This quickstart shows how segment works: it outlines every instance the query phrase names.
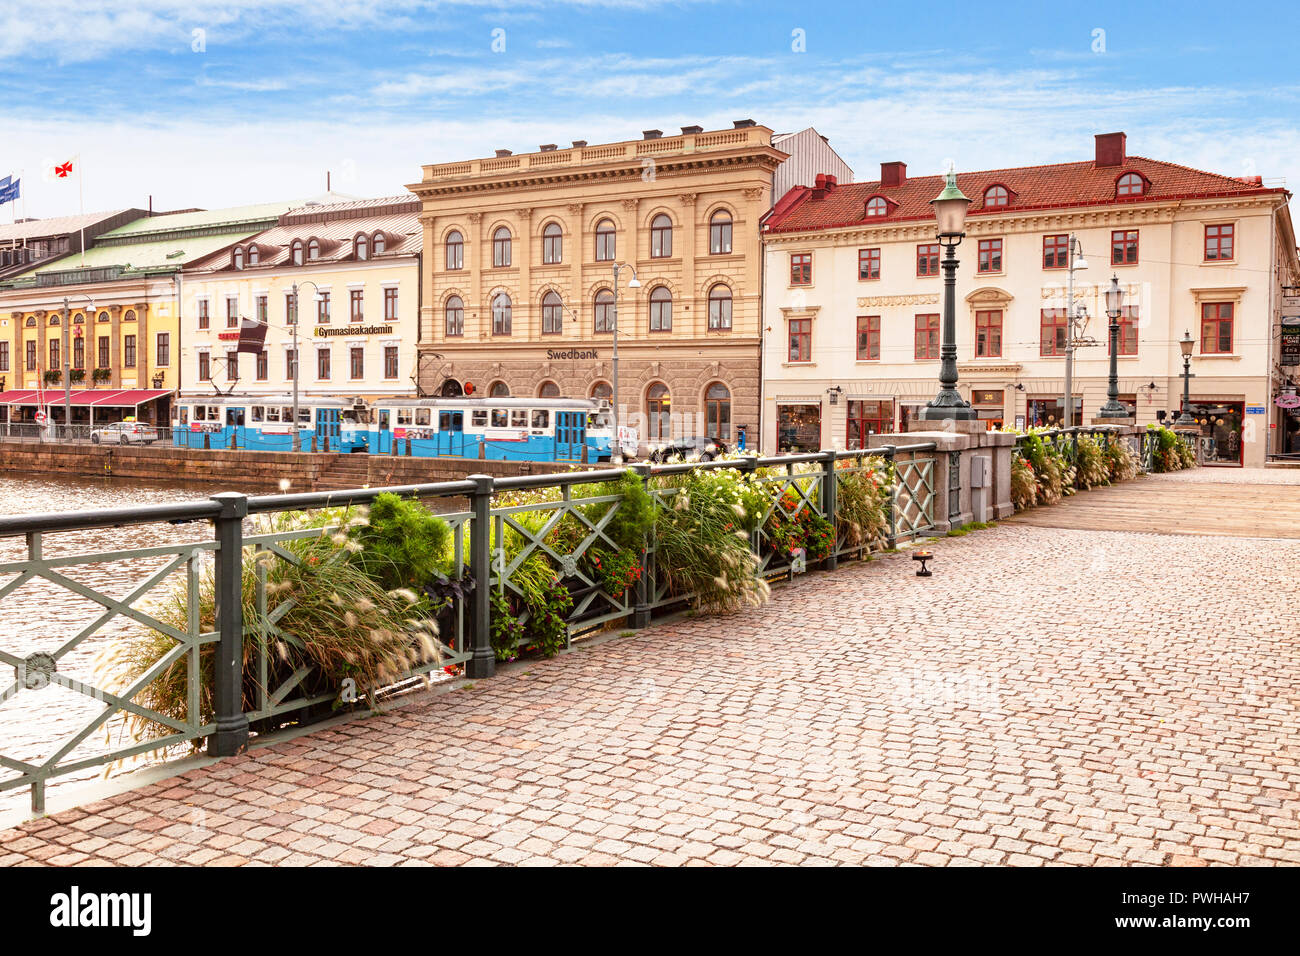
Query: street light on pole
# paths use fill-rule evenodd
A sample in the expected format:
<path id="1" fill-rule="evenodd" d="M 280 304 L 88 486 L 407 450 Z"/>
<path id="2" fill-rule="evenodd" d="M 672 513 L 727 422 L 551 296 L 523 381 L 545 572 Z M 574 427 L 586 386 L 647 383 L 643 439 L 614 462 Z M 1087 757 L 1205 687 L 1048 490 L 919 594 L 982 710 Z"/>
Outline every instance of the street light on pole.
<path id="1" fill-rule="evenodd" d="M 1190 361 L 1195 342 L 1189 331 L 1185 330 L 1183 338 L 1179 341 L 1183 362 L 1183 397 L 1181 414 L 1174 423 L 1177 426 L 1196 426 L 1196 421 L 1190 412 Z"/>
<path id="2" fill-rule="evenodd" d="M 1063 417 L 1063 427 L 1070 427 L 1075 424 L 1073 420 L 1073 401 L 1072 388 L 1074 352 L 1076 348 L 1075 335 L 1076 319 L 1081 317 L 1075 307 L 1074 298 L 1074 272 L 1088 269 L 1088 264 L 1083 254 L 1081 243 L 1075 234 L 1071 233 L 1068 237 L 1067 258 L 1067 335 L 1065 359 L 1065 375 Z"/>
<path id="3" fill-rule="evenodd" d="M 1108 387 L 1108 400 L 1100 409 L 1098 417 L 1105 419 L 1129 419 L 1129 411 L 1119 400 L 1117 368 L 1120 326 L 1119 322 L 1122 311 L 1123 292 L 1119 285 L 1117 276 L 1113 274 L 1111 285 L 1105 293 L 1106 309 L 1110 321 L 1109 330 L 1110 357 Z"/>
<path id="4" fill-rule="evenodd" d="M 312 285 L 315 292 L 314 301 L 319 301 L 321 293 L 316 283 L 310 280 L 305 280 L 301 283 L 295 280 L 292 285 L 292 293 L 295 313 L 291 325 L 293 348 L 293 421 L 292 442 L 293 452 L 301 451 L 302 443 L 299 416 L 299 382 L 300 356 L 298 332 L 301 316 L 298 290 L 300 285 Z"/>
<path id="5" fill-rule="evenodd" d="M 968 421 L 976 419 L 976 413 L 957 391 L 958 380 L 955 317 L 955 290 L 958 261 L 955 255 L 955 249 L 965 235 L 964 224 L 970 200 L 957 188 L 955 171 L 950 170 L 947 175 L 945 188 L 931 203 L 934 209 L 937 223 L 937 236 L 946 253 L 942 262 L 944 281 L 944 294 L 940 376 L 940 391 L 921 411 L 918 418 L 923 421 Z"/>
<path id="6" fill-rule="evenodd" d="M 68 441 L 73 441 L 73 432 L 71 418 L 71 353 L 70 308 L 69 297 L 65 296 L 63 300 L 62 335 L 62 372 L 64 383 L 64 400 L 65 418 L 64 423 L 65 435 Z M 90 310 L 93 314 L 95 308 L 94 299 L 85 293 L 74 293 L 90 302 Z"/>
<path id="7" fill-rule="evenodd" d="M 613 305 L 612 340 L 612 372 L 614 444 L 611 454 L 611 462 L 617 466 L 623 463 L 622 445 L 620 431 L 620 404 L 618 357 L 618 307 L 620 270 L 627 269 L 633 274 L 628 283 L 629 288 L 636 289 L 641 287 L 635 268 L 628 263 L 615 263 L 613 267 L 614 301 Z"/>

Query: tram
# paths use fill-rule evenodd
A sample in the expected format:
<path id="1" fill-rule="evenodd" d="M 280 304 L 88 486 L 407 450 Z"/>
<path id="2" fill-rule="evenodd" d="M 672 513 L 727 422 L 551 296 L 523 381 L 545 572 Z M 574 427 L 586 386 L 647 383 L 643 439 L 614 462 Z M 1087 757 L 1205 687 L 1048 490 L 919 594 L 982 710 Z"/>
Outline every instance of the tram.
<path id="1" fill-rule="evenodd" d="M 274 451 L 293 451 L 293 396 L 286 394 L 181 395 L 175 402 L 173 440 L 175 446 L 203 449 L 240 449 Z M 300 395 L 298 406 L 298 426 L 301 450 L 366 451 L 365 408 L 350 399 Z"/>

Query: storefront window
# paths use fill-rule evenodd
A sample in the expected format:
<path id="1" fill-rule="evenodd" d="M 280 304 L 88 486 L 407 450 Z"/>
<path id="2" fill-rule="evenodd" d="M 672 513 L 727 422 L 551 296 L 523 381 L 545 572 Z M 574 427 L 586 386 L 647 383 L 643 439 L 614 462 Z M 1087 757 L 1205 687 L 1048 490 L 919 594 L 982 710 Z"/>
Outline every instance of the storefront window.
<path id="1" fill-rule="evenodd" d="M 1193 397 L 1190 409 L 1200 428 L 1200 453 L 1205 464 L 1233 465 L 1240 466 L 1243 462 L 1242 426 L 1244 414 L 1244 402 L 1199 402 Z"/>
<path id="2" fill-rule="evenodd" d="M 782 452 L 808 452 L 820 450 L 821 438 L 821 409 L 819 404 L 778 404 L 778 449 Z"/>
<path id="3" fill-rule="evenodd" d="M 846 443 L 848 449 L 855 450 L 869 447 L 869 435 L 893 432 L 893 400 L 873 401 L 850 400 L 847 407 L 847 428 Z"/>
<path id="4" fill-rule="evenodd" d="M 1064 423 L 1064 405 L 1061 396 L 1043 396 L 1039 397 L 1030 397 L 1028 401 L 1028 414 L 1027 425 L 1036 427 L 1061 428 Z M 1074 400 L 1073 423 L 1083 424 L 1083 399 L 1077 396 Z"/>
<path id="5" fill-rule="evenodd" d="M 1001 428 L 1004 422 L 1004 413 L 1003 408 L 1004 392 L 1000 390 L 989 390 L 973 389 L 971 395 L 971 401 L 979 420 L 985 423 L 985 427 L 990 430 Z"/>

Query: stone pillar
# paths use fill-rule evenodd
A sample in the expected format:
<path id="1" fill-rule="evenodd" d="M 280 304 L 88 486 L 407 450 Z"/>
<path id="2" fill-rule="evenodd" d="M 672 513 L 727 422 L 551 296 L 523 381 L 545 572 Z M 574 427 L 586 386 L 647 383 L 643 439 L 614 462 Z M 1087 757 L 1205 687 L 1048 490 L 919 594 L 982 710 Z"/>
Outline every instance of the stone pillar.
<path id="1" fill-rule="evenodd" d="M 43 387 L 43 375 L 48 363 L 48 318 L 49 312 L 45 310 L 37 310 L 33 314 L 36 319 L 37 340 L 36 387 Z"/>
<path id="2" fill-rule="evenodd" d="M 532 235 L 532 208 L 522 208 L 515 211 L 519 222 L 519 241 L 512 257 L 512 264 L 517 265 L 519 271 L 518 292 L 512 299 L 512 337 L 522 334 L 525 341 L 534 341 L 540 339 L 540 308 L 534 308 L 531 280 L 531 265 L 534 240 L 541 242 Z M 517 394 L 517 382 L 510 382 L 511 395 Z"/>
<path id="3" fill-rule="evenodd" d="M 149 388 L 151 384 L 149 380 L 149 338 L 148 303 L 139 303 L 134 306 L 137 318 L 136 376 L 137 388 Z"/>
<path id="4" fill-rule="evenodd" d="M 681 248 L 673 250 L 681 259 L 682 304 L 690 308 L 690 325 L 680 330 L 674 328 L 674 335 L 680 336 L 701 337 L 707 333 L 707 306 L 701 318 L 701 294 L 696 285 L 696 244 L 697 232 L 696 211 L 697 193 L 684 193 L 679 196 L 681 207 Z M 674 313 L 681 313 L 686 310 L 674 308 Z"/>
<path id="5" fill-rule="evenodd" d="M 484 242 L 481 212 L 474 211 L 467 215 L 468 224 L 464 247 L 468 262 L 469 279 L 464 298 L 467 327 L 465 331 L 466 339 L 472 334 L 469 327 L 472 320 L 479 339 L 486 338 L 491 328 L 490 304 L 485 300 L 482 285 L 484 255 L 491 256 L 491 244 Z"/>
<path id="6" fill-rule="evenodd" d="M 110 367 L 112 374 L 109 385 L 113 389 L 121 389 L 121 361 L 122 309 L 120 305 L 109 306 L 110 322 Z"/>
<path id="7" fill-rule="evenodd" d="M 562 296 L 567 307 L 572 310 L 573 316 L 566 311 L 562 320 L 562 327 L 573 329 L 572 334 L 581 339 L 589 339 L 594 333 L 594 305 L 590 319 L 584 316 L 583 300 L 584 288 L 582 281 L 582 264 L 588 251 L 584 214 L 584 203 L 568 203 L 567 210 L 573 223 L 572 235 L 567 241 L 572 246 L 565 249 L 565 257 L 570 265 L 569 289 Z M 586 397 L 586 390 L 571 397 Z M 590 250 L 594 256 L 594 247 Z M 586 382 L 588 389 L 591 383 Z"/>

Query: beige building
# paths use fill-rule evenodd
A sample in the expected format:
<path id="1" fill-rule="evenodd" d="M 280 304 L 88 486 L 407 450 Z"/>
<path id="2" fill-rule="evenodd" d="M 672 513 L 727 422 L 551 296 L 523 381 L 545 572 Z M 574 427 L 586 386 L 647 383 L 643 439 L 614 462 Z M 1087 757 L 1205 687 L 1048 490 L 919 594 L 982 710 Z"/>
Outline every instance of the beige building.
<path id="1" fill-rule="evenodd" d="M 1282 287 L 1300 283 L 1300 266 L 1284 188 L 1269 188 L 1257 177 L 1238 179 L 1126 154 L 1125 135 L 1098 135 L 1094 157 L 1082 162 L 958 174 L 958 185 L 972 201 L 958 256 L 956 337 L 961 392 L 988 426 L 1060 425 L 1063 415 L 1068 276 L 1073 261 L 1075 313 L 1074 421 L 1090 423 L 1106 400 L 1109 352 L 1104 292 L 1114 274 L 1125 294 L 1118 360 L 1119 392 L 1140 425 L 1180 411 L 1183 367 L 1179 339 L 1193 336 L 1191 406 L 1202 427 L 1202 449 L 1215 463 L 1256 465 L 1285 446 L 1292 424 L 1274 400 L 1286 384 L 1279 358 Z M 940 176 L 909 177 L 903 163 L 884 163 L 879 180 L 844 186 L 831 177 L 782 196 L 764 225 L 765 259 L 763 449 L 857 447 L 867 433 L 901 431 L 938 389 L 943 284 L 931 200 L 943 189 Z M 1076 268 L 1080 252 L 1088 269 Z"/>
<path id="2" fill-rule="evenodd" d="M 742 120 L 732 129 L 709 131 L 689 126 L 673 137 L 647 130 L 642 139 L 601 145 L 543 146 L 537 152 L 425 166 L 422 181 L 408 187 L 421 199 L 425 250 L 419 382 L 425 393 L 528 396 L 609 397 L 613 387 L 613 331 L 617 317 L 621 419 L 646 443 L 681 434 L 733 437 L 742 426 L 753 443 L 759 420 L 760 219 L 771 207 L 773 174 L 787 154 L 772 145 L 772 130 Z M 634 272 L 640 288 L 628 287 Z"/>

